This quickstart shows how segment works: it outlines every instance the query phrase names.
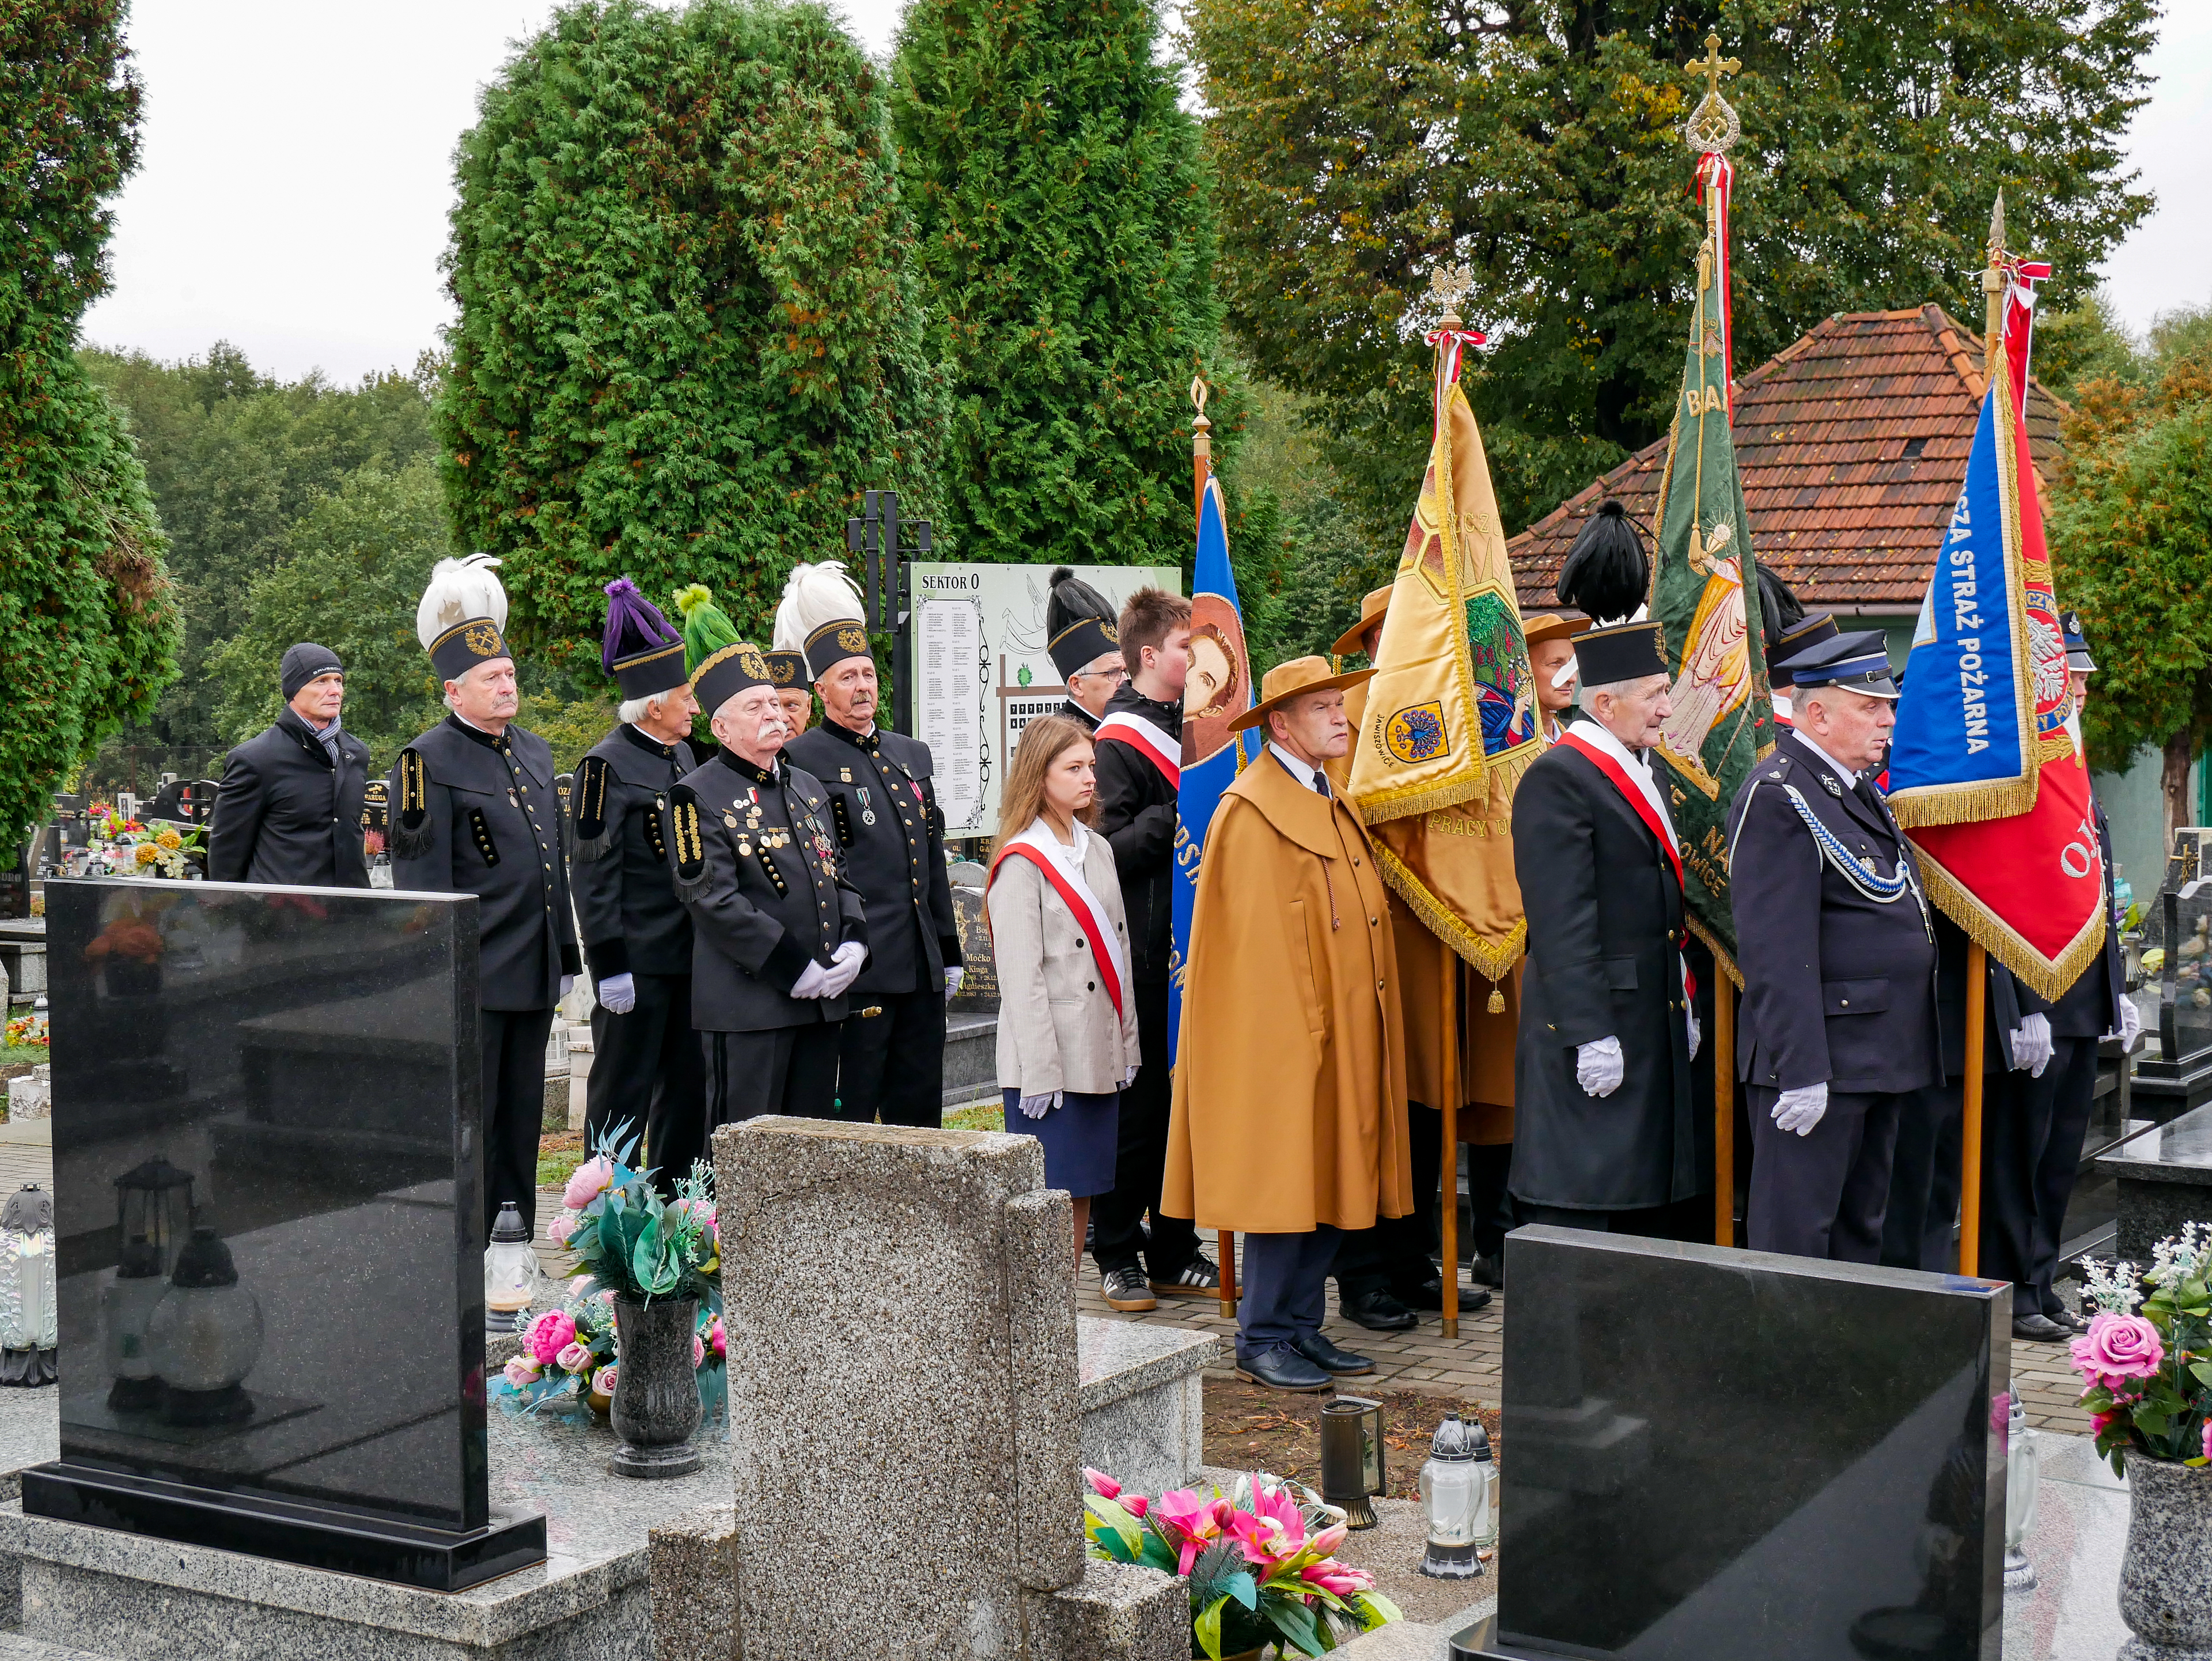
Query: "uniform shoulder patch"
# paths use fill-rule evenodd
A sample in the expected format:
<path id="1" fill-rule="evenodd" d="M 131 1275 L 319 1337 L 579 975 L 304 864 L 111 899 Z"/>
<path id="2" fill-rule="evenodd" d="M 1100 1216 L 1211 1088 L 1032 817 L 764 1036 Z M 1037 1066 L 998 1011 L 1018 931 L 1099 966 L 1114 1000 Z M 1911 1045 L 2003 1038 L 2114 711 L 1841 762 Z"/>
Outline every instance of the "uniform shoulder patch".
<path id="1" fill-rule="evenodd" d="M 594 861 L 610 851 L 615 841 L 610 819 L 609 798 L 613 783 L 612 770 L 605 757 L 586 754 L 579 767 L 574 785 L 574 827 L 577 858 Z"/>
<path id="2" fill-rule="evenodd" d="M 428 857 L 435 842 L 435 830 L 428 824 L 428 772 L 420 750 L 411 745 L 401 751 L 395 770 L 398 785 L 396 811 L 392 818 L 390 844 L 395 859 L 411 860 Z"/>

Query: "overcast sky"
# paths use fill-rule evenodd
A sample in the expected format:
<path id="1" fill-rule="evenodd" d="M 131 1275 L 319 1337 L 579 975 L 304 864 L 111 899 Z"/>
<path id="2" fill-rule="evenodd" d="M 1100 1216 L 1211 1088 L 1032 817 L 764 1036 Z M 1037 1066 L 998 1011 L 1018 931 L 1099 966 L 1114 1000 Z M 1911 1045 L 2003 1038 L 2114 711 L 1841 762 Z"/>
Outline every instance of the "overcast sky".
<path id="1" fill-rule="evenodd" d="M 446 240 L 453 145 L 473 118 L 477 88 L 497 72 L 512 41 L 541 27 L 551 7 L 539 0 L 380 0 L 374 6 L 319 4 L 296 0 L 136 0 L 128 34 L 146 88 L 143 163 L 118 204 L 113 292 L 87 315 L 87 339 L 171 359 L 204 353 L 218 338 L 240 345 L 258 367 L 291 380 L 317 367 L 338 382 L 413 362 L 450 316 L 437 264 Z M 2150 67 L 2160 80 L 2131 133 L 2132 159 L 2160 199 L 2154 215 L 2118 251 L 2104 276 L 2125 321 L 2138 331 L 2162 310 L 2212 300 L 2212 3 L 2173 0 Z M 847 0 L 841 9 L 871 52 L 887 52 L 902 0 Z"/>

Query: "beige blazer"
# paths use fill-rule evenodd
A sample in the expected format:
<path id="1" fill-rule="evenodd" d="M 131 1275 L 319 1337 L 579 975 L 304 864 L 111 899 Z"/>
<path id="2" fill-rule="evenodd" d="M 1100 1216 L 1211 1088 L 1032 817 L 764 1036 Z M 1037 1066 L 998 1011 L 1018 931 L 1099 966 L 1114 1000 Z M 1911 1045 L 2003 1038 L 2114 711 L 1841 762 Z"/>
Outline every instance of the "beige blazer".
<path id="1" fill-rule="evenodd" d="M 1014 855 L 1000 861 L 987 898 L 1000 998 L 997 1032 L 997 1075 L 1000 1085 L 1031 1096 L 1061 1091 L 1101 1095 L 1120 1091 L 1124 1076 L 1139 1060 L 1133 987 L 1124 985 L 1120 1018 L 1100 978 L 1090 941 L 1070 910 L 1028 858 Z M 1089 837 L 1083 867 L 1085 879 L 1121 940 L 1122 963 L 1129 961 L 1128 936 L 1112 850 L 1103 835 Z"/>

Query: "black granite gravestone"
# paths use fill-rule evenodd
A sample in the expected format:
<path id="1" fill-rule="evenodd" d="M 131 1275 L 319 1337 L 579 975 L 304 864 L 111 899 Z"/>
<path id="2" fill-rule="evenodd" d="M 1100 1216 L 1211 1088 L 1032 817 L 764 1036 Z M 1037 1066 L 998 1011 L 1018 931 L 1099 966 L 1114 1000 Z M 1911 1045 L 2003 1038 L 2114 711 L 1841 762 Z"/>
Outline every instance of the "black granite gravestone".
<path id="1" fill-rule="evenodd" d="M 2112 1254 L 2141 1268 L 2149 1264 L 2156 1242 L 2176 1234 L 2191 1221 L 2212 1224 L 2212 1104 L 2195 1109 L 2164 1125 L 2145 1130 L 2098 1155 L 2097 1171 L 2118 1182 L 2118 1230 Z"/>
<path id="2" fill-rule="evenodd" d="M 1616 1657 L 1670 1661 L 1996 1661 L 2002 1630 L 2003 1445 L 2009 1289 L 2002 1283 L 1533 1226 L 1508 1237 L 1510 1301 L 1504 1340 L 1499 1604 L 1494 1619 L 1460 1640 L 1457 1653 L 1500 1658 Z"/>
<path id="3" fill-rule="evenodd" d="M 544 1558 L 543 1517 L 492 1518 L 487 1501 L 476 900 L 472 897 L 111 879 L 64 879 L 46 885 L 61 1360 L 60 1460 L 23 1473 L 26 1511 L 443 1590 L 457 1590 Z"/>

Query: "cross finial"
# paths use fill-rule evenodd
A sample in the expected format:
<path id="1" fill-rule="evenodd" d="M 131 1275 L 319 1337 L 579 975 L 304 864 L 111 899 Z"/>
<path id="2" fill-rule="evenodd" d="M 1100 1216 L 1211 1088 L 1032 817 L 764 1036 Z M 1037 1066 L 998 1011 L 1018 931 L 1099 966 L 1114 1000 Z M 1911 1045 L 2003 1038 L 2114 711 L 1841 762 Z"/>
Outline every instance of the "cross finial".
<path id="1" fill-rule="evenodd" d="M 1450 325 L 1460 321 L 1460 303 L 1474 285 L 1473 273 L 1467 265 L 1440 265 L 1432 271 L 1430 284 L 1430 296 L 1442 306 L 1444 323 Z"/>
<path id="2" fill-rule="evenodd" d="M 1707 54 L 1705 59 L 1695 61 L 1686 67 L 1690 74 L 1705 73 L 1708 81 L 1708 96 L 1717 96 L 1721 76 L 1738 74 L 1742 67 L 1741 60 L 1734 58 L 1723 58 L 1720 56 L 1720 38 L 1716 31 L 1706 38 Z"/>

